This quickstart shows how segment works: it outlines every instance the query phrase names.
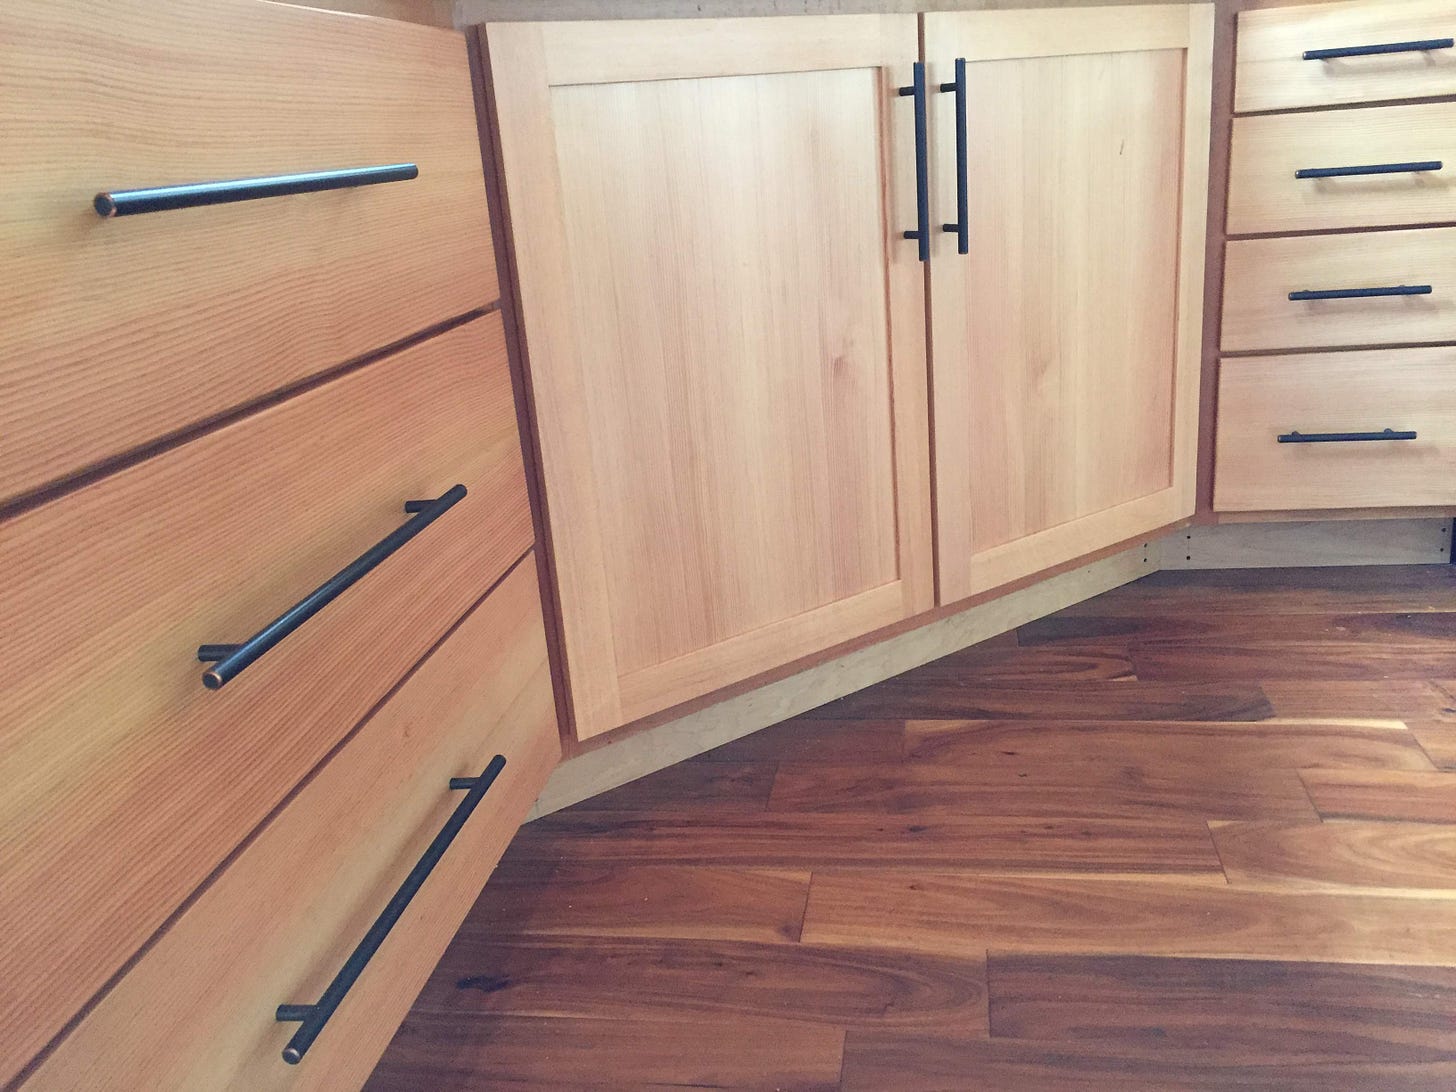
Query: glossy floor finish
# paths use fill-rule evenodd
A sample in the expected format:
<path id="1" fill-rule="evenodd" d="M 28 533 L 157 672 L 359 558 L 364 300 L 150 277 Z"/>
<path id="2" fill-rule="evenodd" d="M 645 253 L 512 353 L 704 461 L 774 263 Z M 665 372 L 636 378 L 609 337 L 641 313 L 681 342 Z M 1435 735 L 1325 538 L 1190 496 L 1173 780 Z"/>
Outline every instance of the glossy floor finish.
<path id="1" fill-rule="evenodd" d="M 1456 571 L 1446 565 L 1405 568 L 1161 573 L 524 827 L 380 1064 L 370 1089 L 608 1088 L 977 1089 L 1456 1089 Z"/>

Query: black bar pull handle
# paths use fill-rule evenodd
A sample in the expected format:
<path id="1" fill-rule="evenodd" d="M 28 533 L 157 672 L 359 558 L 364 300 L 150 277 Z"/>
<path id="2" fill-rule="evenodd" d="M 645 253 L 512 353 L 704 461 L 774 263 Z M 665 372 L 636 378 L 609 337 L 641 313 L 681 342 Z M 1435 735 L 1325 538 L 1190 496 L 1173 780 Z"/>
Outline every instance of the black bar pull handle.
<path id="1" fill-rule="evenodd" d="M 1338 167 L 1310 168 L 1297 170 L 1295 177 L 1300 180 L 1413 173 L 1427 173 L 1438 172 L 1443 169 L 1443 161 L 1413 161 L 1409 162 Z"/>
<path id="2" fill-rule="evenodd" d="M 913 96 L 915 140 L 917 214 L 917 229 L 903 231 L 903 238 L 918 241 L 918 257 L 921 262 L 930 261 L 930 224 L 929 201 L 927 99 L 925 64 L 917 61 L 912 64 L 912 85 L 897 88 L 900 96 Z"/>
<path id="3" fill-rule="evenodd" d="M 450 778 L 450 790 L 469 790 L 339 971 L 315 1004 L 282 1004 L 275 1009 L 275 1021 L 301 1023 L 282 1052 L 283 1061 L 297 1065 L 322 1031 L 330 1018 L 452 843 L 506 764 L 506 757 L 498 754 L 492 758 L 478 778 Z"/>
<path id="4" fill-rule="evenodd" d="M 466 486 L 457 484 L 435 500 L 406 502 L 405 510 L 415 515 L 318 588 L 241 644 L 208 644 L 199 647 L 197 657 L 200 662 L 211 662 L 215 665 L 203 674 L 203 683 L 209 689 L 219 689 L 296 630 L 360 579 L 437 519 L 467 495 Z"/>
<path id="5" fill-rule="evenodd" d="M 1315 433 L 1305 434 L 1295 431 L 1276 437 L 1279 444 L 1305 443 L 1333 443 L 1383 441 L 1405 441 L 1417 439 L 1417 431 L 1400 431 L 1387 428 L 1381 431 L 1372 432 Z"/>
<path id="6" fill-rule="evenodd" d="M 96 194 L 92 204 L 99 215 L 106 218 L 364 186 L 415 179 L 419 168 L 411 162 L 388 165 L 218 181 L 119 191 L 106 191 Z"/>
<path id="7" fill-rule="evenodd" d="M 1288 296 L 1289 300 L 1295 302 L 1333 300 L 1430 295 L 1433 291 L 1433 285 L 1401 285 L 1399 286 L 1359 288 L 1327 290 L 1307 290 L 1291 292 Z"/>
<path id="8" fill-rule="evenodd" d="M 1329 60 L 1346 58 L 1441 50 L 1456 47 L 1456 39 L 1450 38 L 1434 39 L 1370 45 L 1308 50 L 1303 53 L 1303 60 Z"/>
<path id="9" fill-rule="evenodd" d="M 969 216 L 968 139 L 967 100 L 968 96 L 966 64 L 965 58 L 956 58 L 954 64 L 954 82 L 939 84 L 940 92 L 955 92 L 956 134 L 957 207 L 957 222 L 943 224 L 943 232 L 956 233 L 958 254 L 965 255 L 969 253 Z"/>

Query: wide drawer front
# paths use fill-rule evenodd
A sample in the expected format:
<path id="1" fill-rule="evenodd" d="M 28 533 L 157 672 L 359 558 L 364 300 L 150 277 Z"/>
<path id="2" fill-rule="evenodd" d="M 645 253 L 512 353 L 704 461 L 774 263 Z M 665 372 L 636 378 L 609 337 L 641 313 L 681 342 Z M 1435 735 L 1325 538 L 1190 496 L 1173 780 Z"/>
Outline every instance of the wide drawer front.
<path id="1" fill-rule="evenodd" d="M 1225 351 L 1403 344 L 1456 340 L 1456 228 L 1230 241 L 1227 246 L 1221 343 Z"/>
<path id="2" fill-rule="evenodd" d="M 1215 477 L 1215 509 L 1222 511 L 1257 511 L 1448 506 L 1456 502 L 1456 348 L 1424 348 L 1222 360 L 1220 371 Z"/>
<path id="3" fill-rule="evenodd" d="M 1239 113 L 1429 97 L 1456 94 L 1456 0 L 1358 0 L 1354 2 L 1288 6 L 1241 12 L 1238 25 L 1235 108 Z"/>
<path id="4" fill-rule="evenodd" d="M 500 317 L 492 314 L 0 524 L 0 733 L 0 828 L 5 831 L 0 886 L 0 1081 L 52 1036 L 272 808 L 531 545 L 532 534 Z M 207 690 L 197 652 L 204 643 L 242 642 L 408 522 L 404 501 L 440 497 L 458 483 L 466 495 L 221 689 Z"/>
<path id="5" fill-rule="evenodd" d="M 1456 102 L 1295 114 L 1235 118 L 1233 125 L 1227 230 L 1231 235 L 1456 222 Z"/>
<path id="6" fill-rule="evenodd" d="M 0 203 L 0 265 L 6 285 L 0 308 L 0 492 L 1 501 L 214 417 L 498 298 L 467 54 L 462 36 L 447 30 L 247 0 L 8 1 L 0 7 L 0 146 L 5 147 L 5 197 Z M 94 194 L 111 191 L 409 163 L 419 171 L 413 180 L 103 219 L 92 208 Z"/>
<path id="7" fill-rule="evenodd" d="M 276 1087 L 346 1089 L 361 1085 L 529 808 L 560 753 L 534 563 L 528 556 L 464 621 L 179 918 L 55 1052 L 26 1088 L 268 1089 Z M 317 1002 L 463 801 L 466 791 L 449 789 L 450 778 L 479 776 L 497 755 L 505 762 L 298 1063 L 289 1066 L 281 1055 L 298 1025 L 274 1021 L 276 1005 Z"/>

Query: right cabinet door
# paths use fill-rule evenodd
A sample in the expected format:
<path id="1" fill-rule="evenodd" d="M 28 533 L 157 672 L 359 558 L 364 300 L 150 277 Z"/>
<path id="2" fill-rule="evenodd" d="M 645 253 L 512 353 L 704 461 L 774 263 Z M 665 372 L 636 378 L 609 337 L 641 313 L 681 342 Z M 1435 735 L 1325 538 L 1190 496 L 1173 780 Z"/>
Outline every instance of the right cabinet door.
<path id="1" fill-rule="evenodd" d="M 1212 4 L 926 14 L 923 18 L 930 86 L 942 88 L 933 105 L 933 206 L 944 227 L 929 266 L 939 601 L 953 602 L 1111 547 L 1189 516 L 1194 512 L 1211 79 Z M 958 244 L 959 207 L 966 209 L 966 254 Z M 959 59 L 964 60 L 964 90 L 956 92 Z"/>

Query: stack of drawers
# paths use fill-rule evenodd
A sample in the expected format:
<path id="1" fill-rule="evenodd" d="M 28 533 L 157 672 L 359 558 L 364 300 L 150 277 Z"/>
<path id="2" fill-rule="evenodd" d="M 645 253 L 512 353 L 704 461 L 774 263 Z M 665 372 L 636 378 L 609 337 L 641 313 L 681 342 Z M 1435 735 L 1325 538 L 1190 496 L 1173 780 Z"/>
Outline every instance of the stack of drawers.
<path id="1" fill-rule="evenodd" d="M 20 1077 L 27 1088 L 341 1088 L 361 1084 L 559 756 L 515 409 L 505 352 L 465 40 L 449 31 L 245 0 L 12 1 L 0 9 L 0 143 L 6 150 L 0 220 L 0 643 L 0 1085 Z M 92 195 L 141 187 L 407 163 L 399 181 L 103 219 Z M 277 1005 L 310 1005 L 347 985 L 308 1049 L 282 1055 L 301 1022 L 275 1020 Z M 425 882 L 362 964 L 353 954 L 412 874 Z M 209 666 L 198 650 L 214 643 L 262 652 Z"/>
<path id="2" fill-rule="evenodd" d="M 1456 178 L 1456 101 L 1411 101 L 1456 96 L 1456 0 L 1358 0 L 1246 11 L 1239 18 L 1217 428 L 1215 510 L 1253 512 L 1449 507 L 1456 498 L 1456 292 Z"/>

